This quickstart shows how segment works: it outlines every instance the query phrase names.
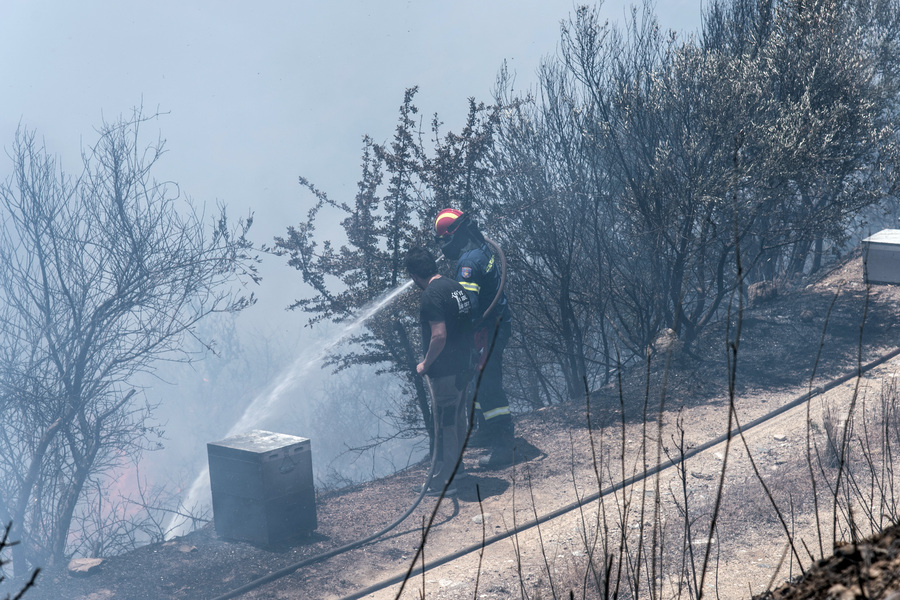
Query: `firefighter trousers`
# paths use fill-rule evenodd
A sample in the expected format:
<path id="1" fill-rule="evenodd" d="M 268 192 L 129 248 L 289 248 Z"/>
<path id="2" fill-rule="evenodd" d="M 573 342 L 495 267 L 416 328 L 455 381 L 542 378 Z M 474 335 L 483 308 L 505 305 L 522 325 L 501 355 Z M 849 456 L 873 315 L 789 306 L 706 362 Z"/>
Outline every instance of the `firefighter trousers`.
<path id="1" fill-rule="evenodd" d="M 475 403 L 476 417 L 479 427 L 485 427 L 486 431 L 494 438 L 511 436 L 513 427 L 509 403 L 503 385 L 503 373 L 502 366 L 503 354 L 509 342 L 511 335 L 511 323 L 507 321 L 489 326 L 487 333 L 487 359 L 480 373 L 476 372 L 477 389 L 475 391 Z"/>

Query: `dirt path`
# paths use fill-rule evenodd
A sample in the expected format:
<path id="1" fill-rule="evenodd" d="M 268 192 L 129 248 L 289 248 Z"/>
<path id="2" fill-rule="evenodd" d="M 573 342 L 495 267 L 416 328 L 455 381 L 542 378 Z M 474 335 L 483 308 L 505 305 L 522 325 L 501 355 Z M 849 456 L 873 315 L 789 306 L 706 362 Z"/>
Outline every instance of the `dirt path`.
<path id="1" fill-rule="evenodd" d="M 576 597 L 597 597 L 588 569 L 589 536 L 585 537 L 602 506 L 597 502 L 485 548 L 483 557 L 474 553 L 429 571 L 407 583 L 402 598 L 430 598 L 506 598 L 520 595 L 523 587 L 527 597 L 551 597 L 551 580 L 558 593 L 574 589 Z M 780 526 L 729 513 L 724 513 L 720 536 L 713 535 L 713 561 L 704 586 L 709 597 L 738 598 L 764 592 L 772 581 L 780 583 L 790 576 L 791 561 L 787 559 L 779 566 L 787 538 Z M 779 485 L 779 471 L 797 467 L 797 454 L 805 454 L 807 406 L 799 406 L 746 433 L 746 439 L 764 479 L 771 485 Z M 727 444 L 721 443 L 685 462 L 691 495 L 700 506 L 714 496 Z M 742 442 L 737 439 L 730 447 L 725 486 L 735 492 L 755 476 Z M 661 503 L 664 520 L 678 519 L 680 513 L 674 505 L 680 485 L 676 468 L 672 467 L 660 474 Z M 890 381 L 900 373 L 900 360 L 896 359 L 868 373 L 863 382 L 862 395 L 878 396 L 883 381 Z M 812 415 L 821 415 L 823 407 L 846 408 L 854 394 L 854 381 L 812 400 Z M 553 496 L 575 495 L 571 480 L 568 494 L 556 488 L 565 484 L 557 481 L 533 487 L 536 504 L 553 503 Z M 512 505 L 493 506 L 484 522 L 493 527 L 507 528 L 513 516 Z M 686 410 L 682 416 L 686 422 L 713 424 L 717 421 L 724 425 L 727 415 L 714 415 L 706 410 Z M 794 537 L 816 546 L 814 522 L 807 517 L 794 523 Z M 654 481 L 643 488 L 643 483 L 606 502 L 607 512 L 629 494 L 653 497 Z M 453 542 L 477 543 L 480 535 L 476 526 L 463 533 L 458 525 Z M 395 585 L 363 597 L 375 600 L 396 599 L 401 585 Z M 698 531 L 693 544 L 699 559 L 705 549 L 706 531 Z M 441 552 L 439 540 L 425 546 L 432 556 Z M 479 517 L 464 513 L 456 517 L 475 523 Z M 674 595 L 678 581 L 667 580 L 668 591 Z M 529 502 L 531 492 L 523 489 L 520 493 Z M 799 573 L 794 562 L 793 575 Z M 628 527 L 637 525 L 632 518 Z M 519 510 L 530 511 L 530 505 Z"/>

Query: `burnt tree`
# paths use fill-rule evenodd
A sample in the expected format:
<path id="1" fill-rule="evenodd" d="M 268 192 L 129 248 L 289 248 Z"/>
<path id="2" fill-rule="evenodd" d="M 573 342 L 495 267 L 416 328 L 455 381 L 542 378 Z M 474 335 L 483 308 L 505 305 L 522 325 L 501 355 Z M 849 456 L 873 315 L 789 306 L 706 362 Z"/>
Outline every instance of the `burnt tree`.
<path id="1" fill-rule="evenodd" d="M 245 282 L 258 280 L 246 237 L 250 221 L 231 227 L 223 208 L 209 215 L 178 196 L 176 186 L 155 181 L 151 171 L 163 153 L 162 139 L 145 146 L 138 132 L 147 119 L 138 109 L 130 117 L 102 125 L 97 143 L 83 152 L 84 170 L 77 178 L 64 173 L 31 131 L 19 130 L 11 151 L 12 175 L 0 188 L 0 473 L 0 519 L 13 522 L 12 538 L 22 542 L 12 549 L 15 574 L 24 574 L 30 565 L 52 564 L 68 557 L 70 542 L 92 534 L 72 531 L 73 521 L 88 502 L 84 496 L 103 484 L 103 474 L 136 458 L 156 441 L 159 432 L 151 419 L 153 410 L 132 383 L 137 374 L 152 372 L 158 359 L 190 360 L 183 343 L 199 321 L 211 313 L 241 310 L 254 300 L 232 284 L 242 275 Z"/>

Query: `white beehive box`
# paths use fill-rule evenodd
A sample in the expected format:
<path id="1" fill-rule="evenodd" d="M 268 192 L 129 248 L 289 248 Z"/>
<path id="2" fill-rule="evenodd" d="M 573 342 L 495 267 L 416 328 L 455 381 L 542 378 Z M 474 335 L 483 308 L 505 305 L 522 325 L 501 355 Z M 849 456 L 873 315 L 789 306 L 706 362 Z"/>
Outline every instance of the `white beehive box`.
<path id="1" fill-rule="evenodd" d="M 863 240 L 862 250 L 863 254 L 864 276 L 866 281 L 870 283 L 900 283 L 900 229 L 885 229 Z"/>
<path id="2" fill-rule="evenodd" d="M 317 520 L 310 443 L 306 438 L 260 430 L 253 431 L 207 444 L 215 529 L 221 537 L 264 545 L 275 545 L 317 528 Z"/>

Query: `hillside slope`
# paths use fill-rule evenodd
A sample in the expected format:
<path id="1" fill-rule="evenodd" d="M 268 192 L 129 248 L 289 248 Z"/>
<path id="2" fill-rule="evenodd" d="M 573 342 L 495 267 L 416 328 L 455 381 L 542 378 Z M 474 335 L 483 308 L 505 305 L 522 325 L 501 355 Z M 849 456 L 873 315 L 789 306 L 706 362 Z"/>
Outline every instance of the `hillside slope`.
<path id="1" fill-rule="evenodd" d="M 779 560 L 785 546 L 783 526 L 766 511 L 767 500 L 755 483 L 752 467 L 735 441 L 727 453 L 722 444 L 625 492 L 612 495 L 526 531 L 517 531 L 523 523 L 571 504 L 611 484 L 725 433 L 729 419 L 727 334 L 723 324 L 708 331 L 695 354 L 680 353 L 668 363 L 663 355 L 592 395 L 589 407 L 585 400 L 549 407 L 517 419 L 519 464 L 501 471 L 485 472 L 476 467 L 480 450 L 470 449 L 464 460 L 470 475 L 461 483 L 458 498 L 441 502 L 425 548 L 425 563 L 498 534 L 509 533 L 503 540 L 413 578 L 403 597 L 466 598 L 478 598 L 550 597 L 573 590 L 575 597 L 602 597 L 593 582 L 602 568 L 590 568 L 588 557 L 642 530 L 649 545 L 654 534 L 672 536 L 684 521 L 695 523 L 690 537 L 670 547 L 664 541 L 651 561 L 644 555 L 646 574 L 661 569 L 658 585 L 675 596 L 680 586 L 697 585 L 697 570 L 677 567 L 678 555 L 701 565 L 709 538 L 708 517 L 726 458 L 728 462 L 719 526 L 713 535 L 705 588 L 725 598 L 747 597 L 798 574 L 797 565 Z M 362 538 L 391 522 L 411 504 L 427 467 L 420 465 L 399 474 L 317 498 L 319 527 L 315 533 L 282 548 L 262 548 L 218 539 L 211 525 L 178 539 L 107 559 L 97 574 L 77 579 L 58 569 L 43 572 L 27 600 L 146 600 L 212 598 L 280 568 Z M 896 347 L 900 312 L 900 288 L 863 285 L 861 259 L 857 253 L 814 284 L 780 292 L 777 298 L 743 311 L 737 356 L 735 405 L 740 423 L 747 423 L 829 379 L 842 375 Z M 436 500 L 427 498 L 402 525 L 375 543 L 303 569 L 249 593 L 244 598 L 340 598 L 407 571 Z M 748 433 L 746 445 L 775 489 L 794 490 L 792 526 L 800 532 L 811 526 L 812 503 L 800 493 L 806 417 L 800 407 Z M 856 379 L 830 393 L 828 406 L 845 407 L 856 395 Z M 892 360 L 863 378 L 872 391 L 900 367 Z M 394 598 L 399 587 L 394 585 L 365 597 Z"/>

